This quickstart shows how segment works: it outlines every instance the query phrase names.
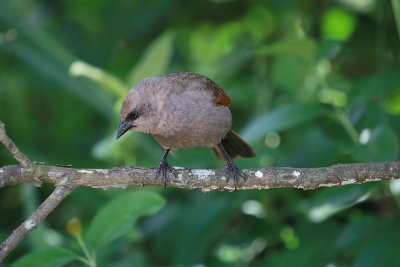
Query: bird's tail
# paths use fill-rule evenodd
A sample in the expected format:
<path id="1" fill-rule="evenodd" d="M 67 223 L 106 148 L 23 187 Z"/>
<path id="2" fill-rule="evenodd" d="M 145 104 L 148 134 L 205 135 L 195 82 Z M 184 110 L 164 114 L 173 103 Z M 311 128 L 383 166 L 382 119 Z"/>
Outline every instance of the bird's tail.
<path id="1" fill-rule="evenodd" d="M 234 157 L 241 156 L 246 158 L 250 157 L 254 157 L 256 154 L 255 150 L 247 143 L 235 132 L 232 130 L 230 130 L 223 140 L 222 138 L 221 144 L 224 148 L 231 158 L 236 158 Z M 221 160 L 225 160 L 224 154 L 222 150 L 217 146 L 216 146 L 212 148 L 215 154 L 216 154 L 217 158 Z"/>

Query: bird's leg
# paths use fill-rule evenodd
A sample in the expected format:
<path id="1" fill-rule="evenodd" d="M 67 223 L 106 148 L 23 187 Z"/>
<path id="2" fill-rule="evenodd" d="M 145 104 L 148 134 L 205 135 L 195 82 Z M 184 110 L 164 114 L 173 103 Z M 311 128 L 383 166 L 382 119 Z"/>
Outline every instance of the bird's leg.
<path id="1" fill-rule="evenodd" d="M 169 183 L 169 180 L 167 176 L 167 171 L 168 171 L 174 174 L 174 176 L 176 176 L 176 172 L 174 168 L 169 165 L 166 159 L 170 149 L 166 149 L 163 157 L 160 162 L 159 166 L 156 173 L 156 178 L 158 178 L 162 172 L 162 174 L 164 182 L 164 186 L 165 188 L 168 181 Z"/>
<path id="2" fill-rule="evenodd" d="M 247 177 L 246 176 L 234 163 L 232 159 L 226 151 L 221 143 L 219 143 L 218 146 L 223 152 L 226 159 L 226 169 L 227 181 L 228 183 L 231 177 L 234 179 L 235 191 L 239 182 L 240 177 L 242 177 L 245 181 Z"/>

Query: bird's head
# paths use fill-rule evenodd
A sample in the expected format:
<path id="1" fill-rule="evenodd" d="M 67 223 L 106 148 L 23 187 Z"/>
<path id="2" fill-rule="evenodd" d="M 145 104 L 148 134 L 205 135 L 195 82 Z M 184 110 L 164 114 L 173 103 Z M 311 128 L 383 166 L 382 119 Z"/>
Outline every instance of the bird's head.
<path id="1" fill-rule="evenodd" d="M 151 130 L 154 118 L 151 117 L 152 109 L 149 100 L 146 96 L 142 94 L 140 90 L 136 90 L 139 89 L 135 87 L 129 91 L 123 102 L 122 107 L 120 113 L 120 122 L 118 131 L 116 139 L 118 139 L 129 130 L 133 130 L 138 131 L 149 133 Z"/>

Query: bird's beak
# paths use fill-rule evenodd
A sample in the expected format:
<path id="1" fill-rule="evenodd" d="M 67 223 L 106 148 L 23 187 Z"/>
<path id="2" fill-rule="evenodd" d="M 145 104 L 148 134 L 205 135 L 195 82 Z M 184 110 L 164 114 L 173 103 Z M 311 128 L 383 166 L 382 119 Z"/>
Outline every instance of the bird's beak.
<path id="1" fill-rule="evenodd" d="M 118 139 L 131 128 L 131 124 L 132 125 L 130 121 L 122 122 L 121 120 L 120 123 L 118 131 L 116 138 L 117 139 Z"/>

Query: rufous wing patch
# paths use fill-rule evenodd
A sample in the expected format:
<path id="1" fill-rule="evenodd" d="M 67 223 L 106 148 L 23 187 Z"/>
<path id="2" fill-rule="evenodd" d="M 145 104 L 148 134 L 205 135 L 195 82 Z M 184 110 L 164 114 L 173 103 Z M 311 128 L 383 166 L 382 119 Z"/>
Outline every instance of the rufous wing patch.
<path id="1" fill-rule="evenodd" d="M 231 100 L 230 98 L 219 86 L 215 85 L 215 91 L 214 89 L 215 95 L 214 105 L 217 106 L 223 105 L 224 106 L 229 106 L 231 102 Z"/>

